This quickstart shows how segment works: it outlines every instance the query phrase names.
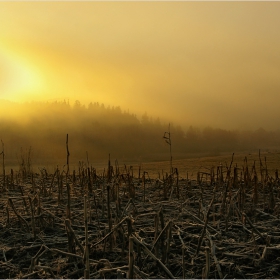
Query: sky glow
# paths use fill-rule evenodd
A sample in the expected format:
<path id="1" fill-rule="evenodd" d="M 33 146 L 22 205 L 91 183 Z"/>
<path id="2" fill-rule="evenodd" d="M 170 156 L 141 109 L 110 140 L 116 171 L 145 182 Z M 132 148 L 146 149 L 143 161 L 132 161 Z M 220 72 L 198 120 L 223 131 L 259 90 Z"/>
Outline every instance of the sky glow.
<path id="1" fill-rule="evenodd" d="M 278 129 L 280 92 L 280 38 L 279 34 L 280 18 L 280 2 L 173 2 L 0 2 L 1 27 L 0 32 L 0 55 L 1 63 L 0 98 L 18 101 L 68 99 L 73 102 L 77 99 L 84 103 L 99 102 L 135 111 L 140 116 L 146 112 L 150 115 L 182 124 L 228 128 L 256 129 L 261 126 L 270 129 Z"/>

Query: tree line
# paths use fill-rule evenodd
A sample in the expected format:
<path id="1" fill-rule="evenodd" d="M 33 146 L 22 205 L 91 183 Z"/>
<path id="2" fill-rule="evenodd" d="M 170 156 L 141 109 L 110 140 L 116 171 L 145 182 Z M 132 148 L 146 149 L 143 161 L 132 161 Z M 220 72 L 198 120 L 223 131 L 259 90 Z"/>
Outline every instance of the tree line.
<path id="1" fill-rule="evenodd" d="M 109 152 L 114 159 L 143 160 L 168 160 L 169 149 L 163 138 L 164 132 L 168 131 L 168 123 L 164 123 L 158 118 L 152 118 L 146 113 L 139 117 L 128 111 L 123 110 L 117 106 L 106 106 L 97 102 L 85 105 L 77 100 L 72 106 L 67 101 L 59 102 L 33 102 L 23 103 L 1 102 L 0 137 L 5 144 L 5 150 L 6 158 L 13 160 L 17 159 L 23 151 L 32 149 L 32 157 L 39 160 L 56 162 L 54 161 L 66 158 L 65 144 L 66 134 L 69 134 L 69 144 L 70 152 L 72 160 L 85 160 L 88 155 L 94 160 L 107 159 Z M 172 144 L 172 151 L 175 158 L 183 158 L 191 154 L 196 155 L 218 155 L 224 152 L 251 151 L 261 149 L 278 149 L 280 141 L 280 130 L 274 131 L 267 131 L 262 128 L 255 131 L 246 131 L 232 130 L 210 127 L 201 128 L 190 126 L 185 129 L 171 122 L 170 129 Z"/>

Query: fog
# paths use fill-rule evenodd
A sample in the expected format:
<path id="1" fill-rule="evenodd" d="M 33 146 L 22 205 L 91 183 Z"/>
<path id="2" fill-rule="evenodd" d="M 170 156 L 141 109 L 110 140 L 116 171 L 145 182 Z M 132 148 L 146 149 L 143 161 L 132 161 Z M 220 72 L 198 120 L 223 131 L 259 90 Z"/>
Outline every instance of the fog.
<path id="1" fill-rule="evenodd" d="M 86 106 L 91 102 L 103 103 L 107 106 L 119 106 L 124 110 L 134 112 L 139 122 L 145 112 L 154 119 L 158 117 L 165 123 L 174 122 L 185 131 L 192 125 L 201 129 L 207 127 L 220 128 L 224 130 L 249 130 L 254 131 L 262 127 L 266 130 L 278 130 L 279 126 L 280 81 L 279 77 L 280 61 L 280 39 L 279 35 L 280 17 L 280 2 L 96 2 L 0 2 L 1 27 L 0 32 L 0 98 L 16 102 L 37 101 L 49 102 L 66 100 L 73 104 L 77 99 Z M 18 112 L 12 111 L 12 115 L 15 119 Z M 22 113 L 21 118 L 26 118 Z"/>
<path id="2" fill-rule="evenodd" d="M 280 131 L 269 131 L 262 129 L 248 131 L 234 130 L 227 130 L 216 127 L 207 127 L 201 128 L 191 125 L 185 130 L 175 122 L 171 122 L 169 131 L 169 123 L 166 123 L 159 118 L 153 118 L 147 114 L 143 114 L 140 119 L 131 111 L 124 111 L 118 106 L 109 106 L 95 102 L 84 104 L 77 100 L 72 106 L 68 101 L 56 102 L 38 102 L 18 103 L 1 100 L 0 137 L 4 144 L 6 160 L 8 164 L 20 164 L 30 154 L 33 164 L 50 164 L 54 165 L 66 163 L 66 134 L 69 138 L 69 146 L 71 162 L 76 164 L 89 161 L 94 162 L 108 159 L 110 154 L 112 159 L 137 162 L 170 160 L 169 146 L 163 137 L 166 132 L 170 132 L 172 153 L 173 159 L 181 159 L 190 157 L 209 156 L 216 156 L 224 153 L 243 152 L 255 152 L 259 149 L 274 151 L 279 151 Z"/>

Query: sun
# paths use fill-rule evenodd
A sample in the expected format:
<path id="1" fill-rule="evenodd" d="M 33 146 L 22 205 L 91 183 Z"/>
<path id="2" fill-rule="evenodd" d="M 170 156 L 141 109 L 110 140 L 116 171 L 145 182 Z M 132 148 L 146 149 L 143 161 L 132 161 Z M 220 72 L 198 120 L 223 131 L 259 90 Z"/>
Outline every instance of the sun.
<path id="1" fill-rule="evenodd" d="M 0 59 L 1 63 L 0 68 L 0 98 L 1 98 L 13 101 L 26 101 L 29 97 L 42 91 L 43 87 L 43 79 L 40 72 L 32 62 L 28 60 L 28 57 L 21 53 L 5 48 L 0 45 Z"/>

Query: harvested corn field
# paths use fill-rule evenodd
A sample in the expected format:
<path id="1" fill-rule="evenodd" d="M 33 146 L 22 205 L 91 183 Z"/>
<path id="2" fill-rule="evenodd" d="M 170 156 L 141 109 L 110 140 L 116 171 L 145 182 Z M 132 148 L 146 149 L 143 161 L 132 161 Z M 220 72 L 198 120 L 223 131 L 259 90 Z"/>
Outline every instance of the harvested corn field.
<path id="1" fill-rule="evenodd" d="M 233 160 L 229 166 L 218 165 L 205 172 L 198 172 L 196 180 L 180 176 L 180 170 L 171 166 L 171 171 L 156 179 L 150 179 L 149 174 L 143 170 L 130 167 L 119 168 L 117 162 L 113 165 L 109 162 L 104 172 L 98 173 L 94 167 L 82 166 L 70 172 L 68 164 L 66 170 L 57 169 L 50 175 L 44 168 L 38 174 L 21 170 L 2 176 L 1 184 L 0 221 L 0 278 L 44 279 L 51 278 L 75 279 L 96 278 L 114 279 L 131 278 L 145 279 L 153 278 L 280 278 L 280 272 L 280 184 L 277 170 L 272 175 L 260 158 L 258 165 L 249 166 L 245 158 L 242 166 L 233 165 Z"/>

